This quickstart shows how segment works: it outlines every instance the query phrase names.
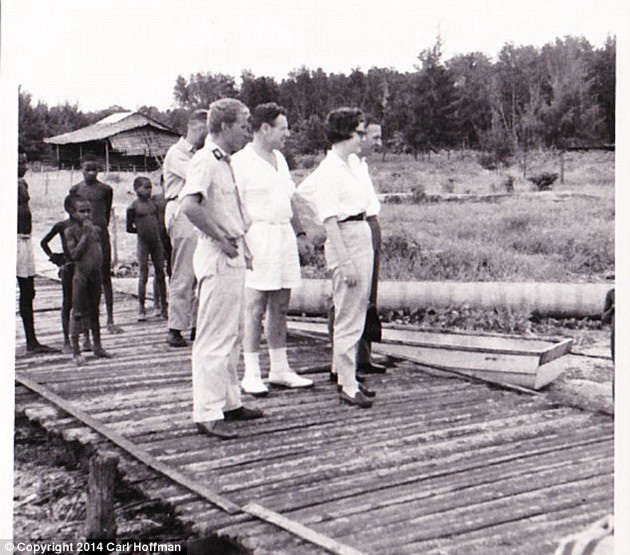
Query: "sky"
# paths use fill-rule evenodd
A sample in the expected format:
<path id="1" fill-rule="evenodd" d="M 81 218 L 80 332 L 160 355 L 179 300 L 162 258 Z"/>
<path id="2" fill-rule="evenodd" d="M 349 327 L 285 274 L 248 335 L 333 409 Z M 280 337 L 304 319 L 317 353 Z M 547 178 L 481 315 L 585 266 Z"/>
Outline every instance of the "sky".
<path id="1" fill-rule="evenodd" d="M 9 33 L 10 60 L 16 61 L 14 80 L 35 97 L 51 105 L 68 101 L 86 110 L 100 109 L 116 104 L 131 109 L 150 104 L 164 110 L 173 105 L 173 88 L 177 76 L 208 71 L 226 73 L 237 78 L 243 69 L 280 80 L 292 70 L 304 66 L 329 72 L 349 72 L 352 68 L 391 67 L 404 71 L 413 69 L 420 51 L 434 44 L 438 34 L 442 37 L 444 58 L 477 50 L 495 57 L 505 43 L 540 46 L 566 35 L 585 36 L 593 45 L 601 48 L 608 34 L 616 35 L 625 19 L 619 17 L 621 3 L 616 0 L 585 1 L 443 0 L 360 0 L 259 0 L 255 2 L 242 0 L 111 0 L 101 3 L 70 0 L 4 0 L 3 5 L 3 33 Z"/>

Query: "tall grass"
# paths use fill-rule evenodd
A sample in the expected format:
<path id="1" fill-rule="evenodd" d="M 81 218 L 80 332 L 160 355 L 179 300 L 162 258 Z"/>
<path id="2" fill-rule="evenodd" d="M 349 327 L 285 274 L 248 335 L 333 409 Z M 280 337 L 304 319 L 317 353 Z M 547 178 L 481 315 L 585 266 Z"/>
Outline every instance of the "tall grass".
<path id="1" fill-rule="evenodd" d="M 381 155 L 373 155 L 369 161 L 374 183 L 379 192 L 414 192 L 416 204 L 384 204 L 379 218 L 383 232 L 383 255 L 381 275 L 383 279 L 420 280 L 586 281 L 599 279 L 614 270 L 614 153 L 604 152 L 568 153 L 564 155 L 565 184 L 555 183 L 552 189 L 593 195 L 597 198 L 572 197 L 558 202 L 543 198 L 522 198 L 517 193 L 534 190 L 534 186 L 522 176 L 522 169 L 518 164 L 499 172 L 488 171 L 478 165 L 475 152 L 452 152 L 450 156 L 443 152 L 417 161 L 409 156 L 388 154 L 383 162 Z M 63 200 L 70 187 L 82 179 L 80 172 L 29 172 L 26 176 L 31 192 L 35 240 L 39 240 L 55 221 L 65 218 Z M 119 261 L 129 263 L 135 260 L 135 237 L 124 232 L 125 209 L 135 197 L 132 186 L 136 174 L 122 173 L 99 174 L 99 179 L 113 187 L 118 249 Z M 446 192 L 483 194 L 504 190 L 501 183 L 506 174 L 514 176 L 515 195 L 492 203 L 422 203 L 423 194 Z M 559 172 L 559 156 L 548 152 L 536 152 L 528 154 L 528 174 L 545 171 Z M 323 234 L 304 211 L 302 215 L 310 236 L 321 243 Z M 323 265 L 321 259 L 302 272 L 309 276 L 324 276 Z M 297 184 L 313 170 L 303 167 L 292 173 Z M 159 174 L 152 173 L 153 190 L 158 192 Z M 308 162 L 316 163 L 321 157 Z"/>
<path id="2" fill-rule="evenodd" d="M 380 219 L 383 230 L 383 254 L 381 275 L 388 279 L 451 280 L 567 281 L 596 279 L 614 271 L 614 212 L 612 199 L 571 198 L 558 203 L 535 199 L 508 198 L 498 203 L 401 205 L 383 205 Z"/>

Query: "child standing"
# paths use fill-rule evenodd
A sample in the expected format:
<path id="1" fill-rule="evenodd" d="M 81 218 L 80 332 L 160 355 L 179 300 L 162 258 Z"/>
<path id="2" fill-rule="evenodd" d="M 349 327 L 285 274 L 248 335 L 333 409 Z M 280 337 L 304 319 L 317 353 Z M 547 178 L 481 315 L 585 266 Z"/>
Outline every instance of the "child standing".
<path id="1" fill-rule="evenodd" d="M 104 350 L 101 344 L 99 316 L 99 309 L 101 290 L 101 269 L 103 261 L 101 230 L 91 222 L 92 210 L 90 202 L 79 197 L 71 194 L 67 200 L 72 223 L 64 231 L 69 258 L 74 262 L 74 273 L 72 283 L 72 316 L 70 324 L 70 331 L 73 359 L 78 367 L 86 363 L 79 346 L 79 337 L 84 316 L 88 316 L 93 338 L 95 356 L 101 358 L 108 358 L 112 356 Z"/>
<path id="2" fill-rule="evenodd" d="M 127 232 L 137 234 L 137 256 L 139 267 L 138 298 L 139 302 L 138 321 L 146 321 L 145 299 L 146 295 L 146 286 L 148 279 L 148 259 L 150 255 L 154 269 L 154 279 L 157 284 L 155 290 L 157 294 L 154 300 L 162 318 L 168 318 L 164 269 L 164 255 L 161 237 L 161 229 L 159 213 L 159 208 L 151 197 L 152 189 L 151 181 L 146 177 L 137 177 L 133 184 L 137 197 L 127 209 L 126 218 L 126 226 Z"/>
<path id="3" fill-rule="evenodd" d="M 64 342 L 63 352 L 66 354 L 72 353 L 69 335 L 69 328 L 70 314 L 72 306 L 72 282 L 74 271 L 74 264 L 69 258 L 66 240 L 64 234 L 65 230 L 73 224 L 73 220 L 69 217 L 68 219 L 56 222 L 39 244 L 52 263 L 59 267 L 59 278 L 61 279 L 62 291 L 62 308 L 61 313 Z M 84 338 L 83 351 L 92 351 L 89 335 L 89 321 L 84 317 Z M 50 241 L 59 234 L 61 240 L 62 252 L 52 252 L 49 245 Z M 67 197 L 64 202 L 64 208 L 69 215 L 70 209 L 71 197 Z"/>

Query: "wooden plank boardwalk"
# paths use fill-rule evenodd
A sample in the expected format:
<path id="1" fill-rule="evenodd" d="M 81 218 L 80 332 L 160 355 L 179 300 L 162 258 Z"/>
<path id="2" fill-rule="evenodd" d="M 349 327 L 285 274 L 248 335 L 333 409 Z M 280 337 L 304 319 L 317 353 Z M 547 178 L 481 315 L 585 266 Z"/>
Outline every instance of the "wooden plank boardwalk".
<path id="1" fill-rule="evenodd" d="M 26 356 L 18 317 L 16 372 L 36 381 L 162 461 L 240 506 L 254 502 L 364 553 L 401 554 L 552 553 L 558 539 L 613 511 L 613 418 L 554 404 L 543 396 L 532 396 L 465 380 L 433 376 L 415 364 L 402 362 L 383 375 L 368 378 L 377 395 L 373 409 L 362 410 L 340 404 L 335 387 L 328 382 L 329 345 L 323 340 L 290 335 L 288 349 L 291 366 L 315 379 L 315 388 L 306 391 L 272 390 L 267 399 L 244 398 L 248 404 L 265 410 L 265 419 L 238 425 L 240 434 L 236 441 L 218 442 L 197 434 L 191 422 L 190 349 L 171 349 L 165 343 L 165 321 L 136 322 L 136 300 L 118 293 L 115 305 L 117 318 L 126 333 L 115 336 L 104 333 L 104 347 L 116 355 L 112 360 L 89 359 L 89 365 L 77 370 L 66 355 Z M 66 438 L 120 453 L 124 479 L 151 497 L 168 504 L 195 533 L 231 536 L 255 554 L 280 553 L 296 554 L 325 552 L 286 531 L 243 512 L 231 515 L 132 459 L 74 418 L 68 416 L 23 387 L 16 384 L 16 409 Z M 36 327 L 41 342 L 60 346 L 60 285 L 41 278 L 37 280 Z"/>

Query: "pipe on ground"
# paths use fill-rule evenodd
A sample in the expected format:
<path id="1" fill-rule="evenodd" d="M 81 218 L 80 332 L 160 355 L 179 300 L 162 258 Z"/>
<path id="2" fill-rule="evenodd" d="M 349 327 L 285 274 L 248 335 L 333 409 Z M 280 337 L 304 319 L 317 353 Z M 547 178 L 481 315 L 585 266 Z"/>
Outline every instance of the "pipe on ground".
<path id="1" fill-rule="evenodd" d="M 383 281 L 379 283 L 378 304 L 380 311 L 395 310 L 417 310 L 423 308 L 468 305 L 475 308 L 509 308 L 513 310 L 537 312 L 544 316 L 561 317 L 591 317 L 600 315 L 604 305 L 605 296 L 608 290 L 614 287 L 614 283 L 563 283 L 529 282 L 512 283 L 504 282 L 423 282 Z M 325 314 L 329 306 L 331 293 L 331 280 L 315 279 L 302 279 L 302 287 L 292 290 L 290 309 L 290 313 Z"/>

